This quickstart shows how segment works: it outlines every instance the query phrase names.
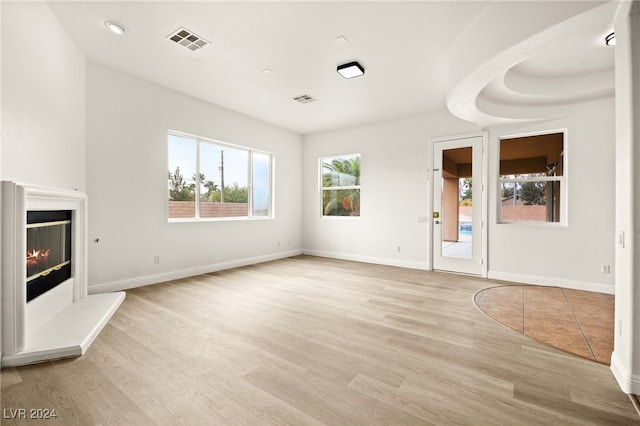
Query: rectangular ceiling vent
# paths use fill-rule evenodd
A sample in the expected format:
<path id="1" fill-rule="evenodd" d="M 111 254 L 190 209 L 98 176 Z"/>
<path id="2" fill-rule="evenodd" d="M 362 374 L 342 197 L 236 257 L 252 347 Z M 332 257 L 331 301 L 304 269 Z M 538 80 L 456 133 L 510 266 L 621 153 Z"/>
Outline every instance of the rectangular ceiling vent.
<path id="1" fill-rule="evenodd" d="M 192 51 L 196 51 L 211 43 L 206 40 L 181 26 L 181 28 L 177 30 L 170 34 L 167 38 L 168 39 Z"/>
<path id="2" fill-rule="evenodd" d="M 312 97 L 313 96 L 308 95 L 304 94 L 306 95 L 301 95 L 293 98 L 293 100 L 294 100 L 303 104 L 309 103 L 317 101 L 318 100 Z"/>

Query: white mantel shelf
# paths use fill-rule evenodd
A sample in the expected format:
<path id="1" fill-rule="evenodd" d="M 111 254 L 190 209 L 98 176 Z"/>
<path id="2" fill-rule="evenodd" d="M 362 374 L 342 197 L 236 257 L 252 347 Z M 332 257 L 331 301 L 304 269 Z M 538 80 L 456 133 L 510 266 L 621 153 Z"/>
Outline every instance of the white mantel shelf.
<path id="1" fill-rule="evenodd" d="M 71 304 L 33 334 L 27 337 L 24 350 L 13 354 L 4 356 L 2 360 L 3 367 L 13 367 L 63 358 L 83 355 L 125 298 L 125 292 L 115 292 L 117 293 L 97 294 L 88 296 Z"/>

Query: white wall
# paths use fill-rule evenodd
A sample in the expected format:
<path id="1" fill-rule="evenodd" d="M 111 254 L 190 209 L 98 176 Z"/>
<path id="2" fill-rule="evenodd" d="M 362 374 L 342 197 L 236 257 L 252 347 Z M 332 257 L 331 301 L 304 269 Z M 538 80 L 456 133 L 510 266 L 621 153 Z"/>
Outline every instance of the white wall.
<path id="1" fill-rule="evenodd" d="M 2 150 L 1 161 L 2 179 L 18 181 L 34 185 L 85 190 L 85 59 L 44 2 L 1 2 L 2 12 Z"/>
<path id="2" fill-rule="evenodd" d="M 637 170 L 640 159 L 640 129 L 638 125 L 640 117 L 640 1 L 621 3 L 615 20 L 616 44 L 615 60 L 616 68 L 616 201 L 615 231 L 617 236 L 624 235 L 622 245 L 617 237 L 615 246 L 616 262 L 615 297 L 615 328 L 614 351 L 611 358 L 611 368 L 622 390 L 628 393 L 640 394 L 640 314 L 640 253 L 638 249 L 640 242 L 640 175 Z"/>
<path id="3" fill-rule="evenodd" d="M 89 292 L 131 287 L 238 265 L 300 253 L 302 244 L 301 206 L 302 188 L 302 136 L 293 133 L 90 62 L 87 68 L 87 189 L 89 200 Z M 275 155 L 276 187 L 275 220 L 167 223 L 167 133 L 170 129 L 271 152 Z M 154 256 L 160 256 L 160 264 L 153 264 Z"/>
<path id="4" fill-rule="evenodd" d="M 85 190 L 85 151 L 84 144 L 85 122 L 85 59 L 70 39 L 48 7 L 44 2 L 0 2 L 0 81 L 1 104 L 0 112 L 0 180 L 12 180 L 37 185 Z"/>
<path id="5" fill-rule="evenodd" d="M 577 107 L 574 116 L 557 121 L 491 129 L 488 154 L 489 201 L 488 247 L 489 277 L 519 282 L 561 286 L 613 293 L 614 273 L 614 206 L 615 162 L 614 101 L 609 99 Z M 305 138 L 304 161 L 304 253 L 417 268 L 430 268 L 430 223 L 417 223 L 417 216 L 429 216 L 429 182 L 427 178 L 431 152 L 429 138 L 478 130 L 473 125 L 455 118 L 447 112 L 410 117 L 369 125 L 310 135 Z M 502 136 L 567 128 L 568 226 L 558 227 L 518 224 L 497 224 L 498 139 Z M 318 158 L 351 153 L 361 153 L 362 176 L 361 215 L 360 219 L 320 218 Z M 613 273 L 603 274 L 600 270 L 602 264 L 610 265 Z"/>
<path id="6" fill-rule="evenodd" d="M 490 129 L 489 164 L 489 277 L 535 284 L 556 285 L 565 287 L 613 293 L 615 259 L 614 255 L 615 179 L 615 107 L 613 98 L 576 107 L 573 116 L 543 123 L 494 128 Z M 565 174 L 567 180 L 568 214 L 567 226 L 559 227 L 519 224 L 497 224 L 497 182 L 499 170 L 499 137 L 567 128 L 568 133 L 565 148 L 568 162 Z M 602 264 L 611 265 L 611 274 L 600 273 Z"/>
<path id="7" fill-rule="evenodd" d="M 430 216 L 428 170 L 430 166 L 431 145 L 430 138 L 478 130 L 476 126 L 453 117 L 449 112 L 424 114 L 355 127 L 305 136 L 304 161 L 304 253 L 422 269 L 430 267 L 430 222 L 418 223 L 417 216 Z M 353 153 L 361 153 L 361 217 L 357 219 L 347 218 L 322 218 L 319 191 L 319 158 Z"/>

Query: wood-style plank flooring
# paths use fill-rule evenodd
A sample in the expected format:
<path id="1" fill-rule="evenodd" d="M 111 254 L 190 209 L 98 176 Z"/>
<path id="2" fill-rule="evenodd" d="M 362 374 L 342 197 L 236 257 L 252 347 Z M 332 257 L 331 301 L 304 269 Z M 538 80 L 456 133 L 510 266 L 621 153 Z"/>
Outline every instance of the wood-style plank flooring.
<path id="1" fill-rule="evenodd" d="M 495 323 L 473 306 L 474 293 L 497 283 L 469 277 L 302 256 L 130 290 L 124 303 L 83 357 L 2 371 L 2 417 L 19 408 L 56 409 L 57 418 L 45 422 L 2 418 L 2 424 L 91 425 L 281 425 L 436 425 L 457 424 L 480 425 L 617 425 L 640 424 L 640 420 L 627 396 L 619 388 L 608 367 L 546 346 Z"/>

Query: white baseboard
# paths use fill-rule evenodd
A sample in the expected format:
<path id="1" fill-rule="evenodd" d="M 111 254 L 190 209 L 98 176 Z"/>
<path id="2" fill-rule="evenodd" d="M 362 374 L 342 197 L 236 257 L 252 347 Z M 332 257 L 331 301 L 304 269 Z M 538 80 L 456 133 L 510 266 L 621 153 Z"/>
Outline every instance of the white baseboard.
<path id="1" fill-rule="evenodd" d="M 497 280 L 515 282 L 525 284 L 531 284 L 545 286 L 555 286 L 565 288 L 588 291 L 610 294 L 614 294 L 615 289 L 614 285 L 603 284 L 555 278 L 512 273 L 495 271 L 490 270 L 488 273 L 488 278 Z"/>
<path id="2" fill-rule="evenodd" d="M 553 278 L 501 272 L 489 271 L 488 278 L 498 280 L 527 284 L 531 284 L 549 286 L 555 286 L 579 290 L 591 291 L 609 294 L 614 294 L 614 285 L 603 284 Z M 430 270 L 432 269 L 428 262 L 420 262 L 386 258 L 374 257 L 343 253 L 316 250 L 304 249 L 303 254 L 322 257 L 376 264 L 422 270 Z"/>
<path id="3" fill-rule="evenodd" d="M 629 394 L 640 395 L 640 376 L 631 374 L 629 374 L 628 370 L 620 359 L 619 352 L 613 351 L 611 358 L 611 364 L 610 368 L 612 372 L 623 392 Z"/>
<path id="4" fill-rule="evenodd" d="M 126 290 L 147 285 L 155 284 L 178 279 L 209 273 L 239 267 L 251 265 L 284 258 L 295 256 L 302 254 L 302 250 L 291 250 L 293 251 L 282 252 L 259 256 L 234 260 L 191 268 L 167 272 L 106 283 L 93 285 L 89 284 L 88 291 L 89 294 L 95 294 Z"/>
<path id="5" fill-rule="evenodd" d="M 153 284 L 244 266 L 305 254 L 315 256 L 405 268 L 423 270 L 431 270 L 431 266 L 426 262 L 421 262 L 398 259 L 384 258 L 318 250 L 302 249 L 234 260 L 192 268 L 133 278 L 119 281 L 100 284 L 90 285 L 88 289 L 89 294 L 94 294 L 125 290 L 142 286 Z M 497 280 L 528 284 L 552 286 L 605 293 L 614 295 L 614 286 L 610 285 L 545 277 L 494 271 L 488 271 L 488 278 Z"/>
<path id="6" fill-rule="evenodd" d="M 393 259 L 358 255 L 352 254 L 332 252 L 317 250 L 304 249 L 303 254 L 314 256 L 330 258 L 375 264 L 422 270 L 431 270 L 430 266 L 425 262 L 410 261 L 398 259 Z"/>

